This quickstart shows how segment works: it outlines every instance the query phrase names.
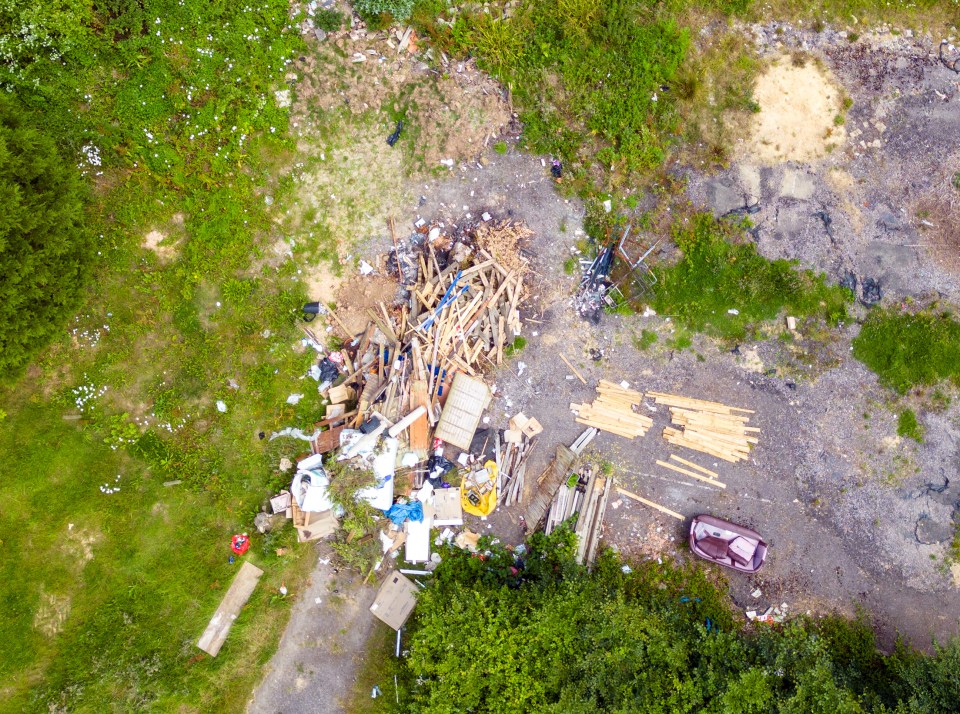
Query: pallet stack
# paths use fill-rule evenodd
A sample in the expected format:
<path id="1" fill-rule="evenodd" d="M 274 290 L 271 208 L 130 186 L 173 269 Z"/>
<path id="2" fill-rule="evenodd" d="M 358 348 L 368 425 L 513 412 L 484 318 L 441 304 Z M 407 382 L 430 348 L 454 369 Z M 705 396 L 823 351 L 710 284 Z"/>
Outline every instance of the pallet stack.
<path id="1" fill-rule="evenodd" d="M 641 404 L 643 397 L 642 393 L 602 379 L 597 386 L 598 397 L 590 404 L 571 403 L 570 408 L 577 416 L 576 422 L 630 439 L 644 435 L 653 423 L 651 419 L 634 411 Z"/>
<path id="2" fill-rule="evenodd" d="M 651 391 L 648 396 L 653 397 L 656 403 L 669 406 L 672 423 L 680 428 L 664 427 L 663 438 L 670 443 L 708 454 L 732 463 L 748 459 L 750 450 L 758 441 L 759 428 L 747 426 L 752 410 L 728 406 L 723 404 Z"/>

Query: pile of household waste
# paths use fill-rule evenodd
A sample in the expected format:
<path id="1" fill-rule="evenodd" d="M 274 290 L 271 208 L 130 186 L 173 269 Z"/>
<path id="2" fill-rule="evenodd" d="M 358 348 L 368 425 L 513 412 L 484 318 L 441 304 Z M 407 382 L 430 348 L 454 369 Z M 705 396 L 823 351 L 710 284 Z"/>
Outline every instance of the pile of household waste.
<path id="1" fill-rule="evenodd" d="M 353 496 L 385 514 L 381 539 L 385 558 L 403 556 L 408 563 L 431 562 L 430 528 L 442 528 L 441 538 L 474 547 L 477 537 L 451 530 L 462 526 L 464 513 L 485 518 L 502 502 L 513 504 L 522 500 L 527 460 L 542 428 L 536 419 L 517 413 L 504 430 L 479 426 L 493 395 L 483 373 L 502 362 L 505 350 L 522 331 L 520 311 L 526 292 L 523 281 L 528 267 L 519 245 L 530 233 L 522 224 L 495 221 L 487 213 L 476 225 L 459 228 L 455 236 L 445 235 L 442 229 L 418 221 L 414 238 L 398 241 L 386 262 L 406 290 L 403 299 L 369 310 L 367 326 L 355 334 L 321 303 L 311 303 L 307 312 L 323 315 L 342 340 L 339 349 L 328 350 L 314 332 L 304 325 L 305 342 L 322 356 L 310 372 L 327 404 L 325 418 L 315 424 L 313 433 L 290 427 L 270 436 L 300 438 L 310 443 L 311 453 L 298 460 L 290 489 L 274 498 L 274 513 L 285 512 L 293 521 L 303 542 L 335 533 L 343 509 L 330 498 L 331 479 L 344 468 L 372 473 L 372 485 L 357 490 Z"/>

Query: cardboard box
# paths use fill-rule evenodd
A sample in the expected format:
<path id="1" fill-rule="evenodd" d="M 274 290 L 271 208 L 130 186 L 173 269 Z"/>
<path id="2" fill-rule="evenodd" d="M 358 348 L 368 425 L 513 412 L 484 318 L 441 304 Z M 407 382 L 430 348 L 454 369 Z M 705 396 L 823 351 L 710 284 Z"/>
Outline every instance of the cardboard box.
<path id="1" fill-rule="evenodd" d="M 536 418 L 530 418 L 526 423 L 522 429 L 523 434 L 532 439 L 534 437 L 543 432 L 543 427 Z"/>
<path id="2" fill-rule="evenodd" d="M 270 499 L 272 511 L 275 514 L 286 511 L 291 505 L 291 494 L 287 491 L 281 491 L 278 495 Z"/>
<path id="3" fill-rule="evenodd" d="M 439 526 L 462 526 L 464 521 L 459 488 L 447 488 L 434 490 L 434 504 L 435 510 L 434 525 Z"/>
<path id="4" fill-rule="evenodd" d="M 416 605 L 417 599 L 417 589 L 416 585 L 400 573 L 394 571 L 388 575 L 377 594 L 374 602 L 370 607 L 370 611 L 377 617 L 395 630 L 399 630 L 406 622 Z"/>

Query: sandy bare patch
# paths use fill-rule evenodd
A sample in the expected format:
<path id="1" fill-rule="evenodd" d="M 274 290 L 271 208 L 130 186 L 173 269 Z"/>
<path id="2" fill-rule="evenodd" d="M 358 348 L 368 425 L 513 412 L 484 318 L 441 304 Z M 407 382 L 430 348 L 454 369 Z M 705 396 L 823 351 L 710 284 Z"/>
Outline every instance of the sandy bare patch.
<path id="1" fill-rule="evenodd" d="M 47 637 L 52 637 L 62 630 L 70 611 L 71 600 L 68 596 L 42 592 L 39 605 L 35 614 L 33 622 L 33 627 Z"/>
<path id="2" fill-rule="evenodd" d="M 757 80 L 753 96 L 761 108 L 753 123 L 748 149 L 758 162 L 769 165 L 789 161 L 810 162 L 821 158 L 846 139 L 844 127 L 835 125 L 834 120 L 841 110 L 841 95 L 834 79 L 829 71 L 809 61 L 799 66 L 786 57 L 780 57 Z"/>
<path id="3" fill-rule="evenodd" d="M 101 539 L 101 534 L 91 530 L 74 526 L 74 524 L 68 524 L 66 537 L 62 542 L 61 547 L 74 562 L 81 568 L 94 557 L 93 546 Z"/>
<path id="4" fill-rule="evenodd" d="M 311 301 L 318 301 L 326 305 L 336 301 L 336 297 L 341 286 L 345 280 L 344 276 L 338 276 L 334 273 L 330 264 L 325 261 L 320 261 L 315 265 L 303 270 L 305 275 L 303 280 L 306 291 Z"/>
<path id="5" fill-rule="evenodd" d="M 175 257 L 177 252 L 176 248 L 179 241 L 170 237 L 167 233 L 154 229 L 144 235 L 141 245 L 145 248 L 155 253 L 163 262 L 167 262 L 171 260 Z"/>

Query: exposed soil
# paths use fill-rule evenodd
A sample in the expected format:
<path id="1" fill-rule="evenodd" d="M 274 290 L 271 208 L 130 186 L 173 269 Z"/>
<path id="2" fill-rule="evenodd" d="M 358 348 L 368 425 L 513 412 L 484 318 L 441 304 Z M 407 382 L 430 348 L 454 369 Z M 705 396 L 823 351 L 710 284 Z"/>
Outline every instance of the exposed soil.
<path id="1" fill-rule="evenodd" d="M 844 128 L 835 122 L 836 117 L 841 116 L 842 104 L 839 91 L 830 74 L 817 64 L 800 59 L 795 61 L 788 57 L 780 57 L 772 62 L 765 72 L 758 78 L 754 91 L 754 98 L 760 107 L 751 132 L 749 150 L 760 164 L 772 164 L 787 161 L 812 161 L 822 157 L 843 143 L 845 136 Z"/>

